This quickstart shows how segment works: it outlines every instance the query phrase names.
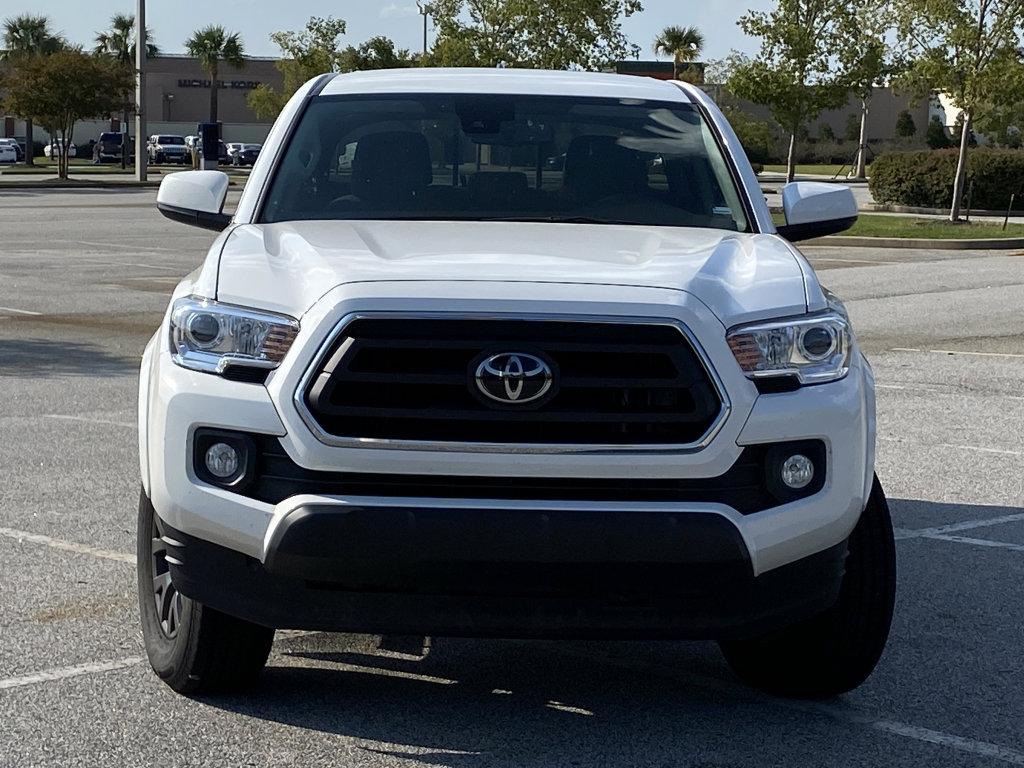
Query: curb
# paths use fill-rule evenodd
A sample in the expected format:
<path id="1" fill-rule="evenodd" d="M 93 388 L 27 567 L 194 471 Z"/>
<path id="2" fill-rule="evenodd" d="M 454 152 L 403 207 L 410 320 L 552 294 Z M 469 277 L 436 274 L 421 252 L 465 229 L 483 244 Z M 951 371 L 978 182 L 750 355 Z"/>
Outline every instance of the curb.
<path id="1" fill-rule="evenodd" d="M 1024 250 L 1024 238 L 962 239 L 890 238 L 878 237 L 830 236 L 801 242 L 801 246 L 858 247 L 869 247 L 897 249 L 946 250 L 952 251 L 963 250 Z"/>
<path id="2" fill-rule="evenodd" d="M 949 216 L 951 209 L 944 209 L 876 203 L 860 207 L 861 212 L 900 213 L 945 216 Z M 969 212 L 973 216 L 996 217 L 1006 217 L 1006 210 L 993 210 L 973 209 Z M 1011 211 L 1009 218 L 1024 217 L 1024 211 Z M 961 212 L 966 215 L 966 210 Z"/>
<path id="3" fill-rule="evenodd" d="M 144 182 L 128 181 L 42 181 L 23 180 L 7 181 L 0 178 L 0 192 L 6 189 L 53 190 L 111 189 L 157 189 L 160 185 L 160 181 L 148 181 Z"/>
<path id="4" fill-rule="evenodd" d="M 19 190 L 60 190 L 64 191 L 77 190 L 109 189 L 114 190 L 132 190 L 159 189 L 162 180 L 155 180 L 143 182 L 131 181 L 94 181 L 90 180 L 54 181 L 33 181 L 27 180 L 5 181 L 0 177 L 0 193 L 6 189 Z M 228 185 L 232 188 L 244 187 L 244 183 L 232 177 Z"/>

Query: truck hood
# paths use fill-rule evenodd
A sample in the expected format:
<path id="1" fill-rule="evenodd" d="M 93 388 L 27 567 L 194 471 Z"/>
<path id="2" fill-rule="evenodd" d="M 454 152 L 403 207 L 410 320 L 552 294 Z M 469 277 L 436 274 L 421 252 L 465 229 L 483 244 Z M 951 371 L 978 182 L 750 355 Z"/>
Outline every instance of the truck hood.
<path id="1" fill-rule="evenodd" d="M 382 221 L 317 221 L 237 226 L 227 238 L 220 256 L 217 297 L 221 301 L 299 316 L 334 287 L 345 284 L 387 281 L 478 281 L 638 287 L 684 291 L 704 301 L 726 326 L 767 317 L 800 314 L 807 310 L 805 274 L 799 258 L 785 242 L 774 235 L 748 235 L 719 230 L 691 228 L 541 223 Z"/>

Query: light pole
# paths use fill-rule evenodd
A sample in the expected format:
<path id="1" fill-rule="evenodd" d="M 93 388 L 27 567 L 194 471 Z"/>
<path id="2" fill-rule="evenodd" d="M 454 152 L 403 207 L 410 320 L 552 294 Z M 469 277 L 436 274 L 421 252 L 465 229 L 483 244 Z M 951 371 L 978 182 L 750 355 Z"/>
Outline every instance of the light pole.
<path id="1" fill-rule="evenodd" d="M 175 95 L 171 93 L 166 93 L 168 94 L 164 94 L 164 98 L 166 105 L 166 121 L 171 123 L 172 119 L 172 108 Z"/>
<path id="2" fill-rule="evenodd" d="M 428 3 L 424 3 L 419 0 L 416 3 L 420 13 L 423 17 L 423 38 L 422 57 L 421 64 L 425 66 L 426 62 L 426 58 L 428 51 L 428 20 L 429 16 L 433 11 L 433 7 Z"/>
<path id="3" fill-rule="evenodd" d="M 137 0 L 137 7 L 135 19 L 136 66 L 137 74 L 135 98 L 136 102 L 135 141 L 136 180 L 142 182 L 147 180 L 147 164 L 148 158 L 146 137 L 147 133 L 145 99 L 147 46 L 146 33 L 145 0 Z"/>

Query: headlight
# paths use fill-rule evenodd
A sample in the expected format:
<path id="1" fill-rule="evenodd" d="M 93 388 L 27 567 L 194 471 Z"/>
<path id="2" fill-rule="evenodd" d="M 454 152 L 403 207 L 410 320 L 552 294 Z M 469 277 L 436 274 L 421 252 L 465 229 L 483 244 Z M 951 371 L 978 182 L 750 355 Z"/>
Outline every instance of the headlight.
<path id="1" fill-rule="evenodd" d="M 836 381 L 848 373 L 853 340 L 849 322 L 844 314 L 834 311 L 814 318 L 774 322 L 741 327 L 730 332 L 726 338 L 738 363 L 749 379 L 790 376 L 805 385 Z"/>
<path id="2" fill-rule="evenodd" d="M 269 369 L 278 367 L 299 332 L 299 322 L 289 317 L 233 306 L 195 297 L 188 297 L 176 301 L 172 307 L 170 327 L 170 344 L 174 361 L 183 367 L 204 372 L 222 374 L 229 366 L 242 366 Z"/>

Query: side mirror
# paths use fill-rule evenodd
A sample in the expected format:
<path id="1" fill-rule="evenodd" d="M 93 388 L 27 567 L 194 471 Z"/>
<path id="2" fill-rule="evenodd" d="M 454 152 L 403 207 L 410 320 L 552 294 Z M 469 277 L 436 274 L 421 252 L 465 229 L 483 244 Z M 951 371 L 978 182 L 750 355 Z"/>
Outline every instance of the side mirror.
<path id="1" fill-rule="evenodd" d="M 227 175 L 219 171 L 183 171 L 168 175 L 163 180 L 158 191 L 157 202 L 158 210 L 169 219 L 195 226 L 216 231 L 226 229 L 232 218 L 222 212 L 228 191 L 229 179 Z"/>
<path id="2" fill-rule="evenodd" d="M 836 234 L 852 227 L 858 216 L 857 204 L 851 189 L 843 185 L 817 182 L 793 182 L 782 188 L 782 202 L 787 224 L 777 226 L 778 234 L 789 241 L 794 242 Z"/>

